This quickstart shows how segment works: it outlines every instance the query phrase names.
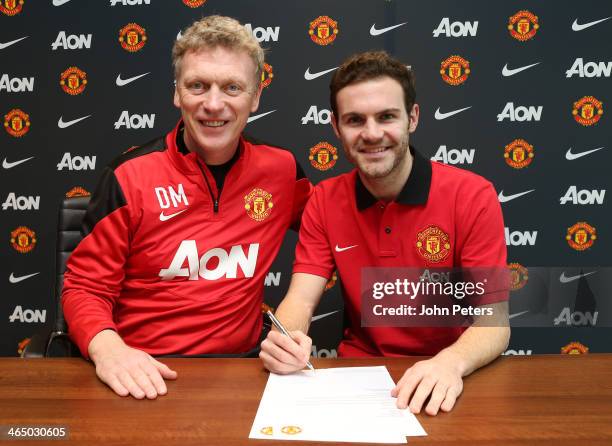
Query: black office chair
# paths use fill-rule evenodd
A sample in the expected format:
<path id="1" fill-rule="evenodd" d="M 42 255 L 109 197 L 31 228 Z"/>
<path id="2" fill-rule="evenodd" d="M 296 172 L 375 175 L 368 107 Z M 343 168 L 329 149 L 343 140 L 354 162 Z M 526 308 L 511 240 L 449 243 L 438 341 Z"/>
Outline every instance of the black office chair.
<path id="1" fill-rule="evenodd" d="M 90 196 L 65 198 L 60 204 L 58 222 L 58 229 L 56 245 L 56 271 L 54 295 L 54 307 L 56 311 L 54 324 L 50 333 L 38 333 L 33 336 L 30 342 L 24 349 L 21 355 L 23 357 L 63 357 L 80 356 L 80 352 L 74 343 L 69 339 L 67 325 L 65 320 L 61 303 L 61 295 L 67 259 L 82 239 L 81 228 L 81 223 L 86 212 Z"/>

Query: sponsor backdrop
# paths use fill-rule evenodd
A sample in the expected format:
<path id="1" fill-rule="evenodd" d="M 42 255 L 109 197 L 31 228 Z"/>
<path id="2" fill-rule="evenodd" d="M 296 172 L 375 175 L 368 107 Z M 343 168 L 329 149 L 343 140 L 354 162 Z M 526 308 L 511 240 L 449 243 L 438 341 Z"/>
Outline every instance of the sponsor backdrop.
<path id="1" fill-rule="evenodd" d="M 421 115 L 420 125 L 412 140 L 417 149 L 433 159 L 477 172 L 493 182 L 502 204 L 514 288 L 511 311 L 514 328 L 509 354 L 612 351 L 609 323 L 604 324 L 603 303 L 612 290 L 607 268 L 611 244 L 607 169 L 612 162 L 610 100 L 612 3 L 594 1 L 506 1 L 491 7 L 490 2 L 369 0 L 335 0 L 284 1 L 206 0 L 0 0 L 0 119 L 1 199 L 0 328 L 0 355 L 16 355 L 33 333 L 49 328 L 55 315 L 52 302 L 57 207 L 63 196 L 86 194 L 94 188 L 101 168 L 130 146 L 141 144 L 173 128 L 180 114 L 172 105 L 173 81 L 169 52 L 178 33 L 196 19 L 214 12 L 235 17 L 248 26 L 267 51 L 263 98 L 246 129 L 251 135 L 291 149 L 314 183 L 350 170 L 329 123 L 328 85 L 331 73 L 344 58 L 359 50 L 386 49 L 415 70 Z M 335 356 L 343 319 L 339 283 L 331 282 L 313 321 L 314 356 Z M 275 308 L 288 286 L 296 236 L 291 232 L 266 282 L 266 302 Z"/>

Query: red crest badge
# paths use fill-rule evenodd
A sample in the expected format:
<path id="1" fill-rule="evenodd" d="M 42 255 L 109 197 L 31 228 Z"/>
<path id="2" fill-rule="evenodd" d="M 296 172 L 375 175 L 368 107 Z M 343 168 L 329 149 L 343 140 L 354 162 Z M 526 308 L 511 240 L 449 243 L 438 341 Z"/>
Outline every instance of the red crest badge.
<path id="1" fill-rule="evenodd" d="M 310 147 L 309 159 L 312 166 L 321 171 L 325 171 L 330 169 L 334 167 L 338 158 L 337 151 L 335 147 L 330 144 L 326 142 L 320 142 L 311 148 Z"/>
<path id="2" fill-rule="evenodd" d="M 87 190 L 82 187 L 78 186 L 76 186 L 71 189 L 65 194 L 66 198 L 81 197 L 91 196 L 91 195 Z"/>
<path id="3" fill-rule="evenodd" d="M 261 77 L 261 83 L 263 87 L 264 88 L 268 87 L 272 81 L 272 80 L 274 76 L 273 72 L 273 68 L 270 64 L 264 63 L 264 65 Z"/>
<path id="4" fill-rule="evenodd" d="M 465 82 L 471 72 L 469 63 L 470 62 L 458 55 L 453 55 L 441 62 L 441 66 L 440 73 L 444 81 L 450 85 L 456 86 Z"/>
<path id="5" fill-rule="evenodd" d="M 528 166 L 532 161 L 535 156 L 533 146 L 523 139 L 516 139 L 509 144 L 505 146 L 504 157 L 508 165 L 516 169 L 521 169 Z"/>
<path id="6" fill-rule="evenodd" d="M 8 16 L 13 16 L 20 13 L 24 4 L 24 0 L 0 0 L 0 12 Z"/>
<path id="7" fill-rule="evenodd" d="M 78 68 L 73 66 L 74 67 L 70 67 L 61 74 L 60 79 L 60 84 L 62 88 L 66 93 L 74 96 L 82 93 L 87 85 L 86 73 Z"/>
<path id="8" fill-rule="evenodd" d="M 244 197 L 245 201 L 245 207 L 247 214 L 251 218 L 256 221 L 262 221 L 269 217 L 273 207 L 272 194 L 271 194 L 260 188 L 254 188 L 249 194 Z"/>
<path id="9" fill-rule="evenodd" d="M 335 21 L 328 16 L 319 16 L 309 24 L 309 30 L 308 32 L 312 41 L 321 46 L 326 46 L 334 41 L 339 33 L 337 21 Z"/>
<path id="10" fill-rule="evenodd" d="M 538 17 L 526 10 L 521 10 L 509 18 L 508 29 L 512 37 L 520 41 L 525 41 L 533 38 L 539 29 Z"/>
<path id="11" fill-rule="evenodd" d="M 37 242 L 35 232 L 28 228 L 29 227 L 21 226 L 11 232 L 11 237 L 10 241 L 13 248 L 17 251 L 23 254 L 28 253 L 33 250 Z"/>
<path id="12" fill-rule="evenodd" d="M 147 40 L 145 29 L 135 23 L 130 23 L 125 26 L 119 31 L 119 41 L 123 49 L 129 52 L 135 52 L 141 50 L 144 46 Z"/>
<path id="13" fill-rule="evenodd" d="M 29 131 L 31 124 L 29 119 L 29 115 L 19 109 L 11 109 L 4 117 L 4 126 L 6 130 L 11 136 L 16 137 L 20 137 L 24 135 Z"/>
<path id="14" fill-rule="evenodd" d="M 429 262 L 436 263 L 440 262 L 446 259 L 450 253 L 451 246 L 449 235 L 437 226 L 432 225 L 417 234 L 417 238 L 416 247 L 419 254 Z"/>
<path id="15" fill-rule="evenodd" d="M 182 0 L 185 5 L 191 8 L 196 8 L 201 6 L 207 1 L 205 0 Z"/>
<path id="16" fill-rule="evenodd" d="M 561 348 L 561 353 L 564 354 L 574 355 L 579 354 L 586 354 L 589 352 L 589 348 L 582 344 L 578 342 L 572 342 Z"/>
<path id="17" fill-rule="evenodd" d="M 510 271 L 510 287 L 511 291 L 515 291 L 520 289 L 524 287 L 528 280 L 528 271 L 525 267 L 518 263 L 509 263 L 508 267 Z"/>
<path id="18" fill-rule="evenodd" d="M 578 222 L 568 229 L 566 239 L 570 247 L 578 251 L 584 251 L 592 246 L 597 238 L 596 229 L 585 222 Z"/>
<path id="19" fill-rule="evenodd" d="M 596 124 L 600 119 L 603 114 L 603 103 L 592 96 L 586 96 L 574 103 L 572 114 L 578 123 L 584 126 L 590 126 Z"/>

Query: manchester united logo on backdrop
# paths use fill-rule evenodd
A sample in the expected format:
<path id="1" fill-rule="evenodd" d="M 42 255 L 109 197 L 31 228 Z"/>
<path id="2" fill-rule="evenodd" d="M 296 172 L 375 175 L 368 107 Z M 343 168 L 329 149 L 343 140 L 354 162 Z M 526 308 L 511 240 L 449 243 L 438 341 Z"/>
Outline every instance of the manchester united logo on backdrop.
<path id="1" fill-rule="evenodd" d="M 469 65 L 469 61 L 457 55 L 453 55 L 441 62 L 441 66 L 440 73 L 444 82 L 454 86 L 460 85 L 466 81 L 471 71 Z"/>
<path id="2" fill-rule="evenodd" d="M 584 126 L 590 126 L 596 124 L 600 119 L 603 114 L 603 103 L 592 96 L 586 96 L 574 103 L 572 113 L 575 120 L 580 124 Z"/>
<path id="3" fill-rule="evenodd" d="M 539 29 L 538 17 L 526 10 L 521 10 L 509 18 L 508 29 L 512 37 L 520 41 L 525 41 L 533 38 Z"/>
<path id="4" fill-rule="evenodd" d="M 330 144 L 326 142 L 320 142 L 311 148 L 310 147 L 309 159 L 312 166 L 321 171 L 325 171 L 330 169 L 334 167 L 338 158 L 337 151 L 335 147 Z"/>
<path id="5" fill-rule="evenodd" d="M 25 339 L 18 343 L 18 347 L 17 351 L 18 355 L 22 355 L 26 347 L 30 344 L 31 340 L 31 338 L 25 338 Z"/>
<path id="6" fill-rule="evenodd" d="M 207 1 L 205 0 L 182 0 L 185 5 L 191 8 L 196 8 L 201 6 Z"/>
<path id="7" fill-rule="evenodd" d="M 417 240 L 416 245 L 418 253 L 429 262 L 436 263 L 443 261 L 450 253 L 450 240 L 448 234 L 437 226 L 432 225 L 417 234 Z"/>
<path id="8" fill-rule="evenodd" d="M 589 348 L 579 342 L 572 342 L 561 348 L 561 353 L 564 354 L 574 355 L 581 354 L 586 354 L 589 352 Z"/>
<path id="9" fill-rule="evenodd" d="M 261 83 L 263 88 L 268 87 L 272 81 L 272 80 L 274 76 L 273 72 L 273 68 L 270 64 L 264 63 L 264 65 L 261 77 Z"/>
<path id="10" fill-rule="evenodd" d="M 337 275 L 337 271 L 334 271 L 331 277 L 327 282 L 325 287 L 325 291 L 327 291 L 334 287 L 336 283 L 338 278 Z"/>
<path id="11" fill-rule="evenodd" d="M 245 207 L 247 214 L 251 218 L 256 221 L 262 221 L 269 216 L 273 208 L 272 195 L 264 190 L 259 188 L 254 188 L 249 194 L 244 197 L 245 201 Z"/>
<path id="12" fill-rule="evenodd" d="M 28 253 L 33 250 L 37 242 L 35 232 L 24 226 L 20 226 L 12 231 L 10 241 L 13 248 L 17 251 L 23 254 Z"/>
<path id="13" fill-rule="evenodd" d="M 525 267 L 518 263 L 509 263 L 508 267 L 510 271 L 510 287 L 511 291 L 515 291 L 520 289 L 524 287 L 528 280 L 528 271 Z"/>
<path id="14" fill-rule="evenodd" d="M 31 124 L 29 119 L 29 115 L 19 109 L 11 109 L 4 117 L 4 126 L 6 130 L 11 136 L 16 137 L 20 137 L 24 135 L 29 131 Z"/>
<path id="15" fill-rule="evenodd" d="M 87 84 L 86 73 L 78 68 L 73 66 L 74 67 L 70 67 L 61 74 L 60 79 L 60 84 L 63 90 L 67 93 L 71 95 L 77 95 L 83 92 Z"/>
<path id="16" fill-rule="evenodd" d="M 530 164 L 535 156 L 533 146 L 523 139 L 516 139 L 509 144 L 505 146 L 504 157 L 508 165 L 516 169 L 524 168 Z"/>
<path id="17" fill-rule="evenodd" d="M 566 239 L 570 247 L 576 250 L 583 251 L 591 247 L 597 238 L 596 229 L 585 222 L 578 222 L 570 227 L 567 231 Z"/>
<path id="18" fill-rule="evenodd" d="M 84 197 L 89 196 L 91 195 L 87 190 L 82 187 L 78 186 L 71 188 L 65 195 L 67 197 L 65 198 Z"/>
<path id="19" fill-rule="evenodd" d="M 119 41 L 121 45 L 126 51 L 131 52 L 135 52 L 141 50 L 145 44 L 147 40 L 145 29 L 135 23 L 130 23 L 125 26 L 119 31 Z"/>
<path id="20" fill-rule="evenodd" d="M 319 45 L 325 46 L 333 42 L 336 38 L 339 32 L 337 22 L 327 16 L 319 16 L 309 24 L 309 33 L 311 40 Z"/>
<path id="21" fill-rule="evenodd" d="M 0 11 L 4 14 L 8 16 L 13 16 L 20 13 L 24 4 L 24 0 L 2 0 L 0 3 Z"/>

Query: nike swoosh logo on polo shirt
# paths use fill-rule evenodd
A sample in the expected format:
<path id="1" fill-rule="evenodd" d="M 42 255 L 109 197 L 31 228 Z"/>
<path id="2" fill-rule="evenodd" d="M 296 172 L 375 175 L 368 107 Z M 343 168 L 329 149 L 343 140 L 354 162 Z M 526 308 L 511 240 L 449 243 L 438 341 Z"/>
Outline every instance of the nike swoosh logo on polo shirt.
<path id="1" fill-rule="evenodd" d="M 35 157 L 30 157 L 28 158 L 13 162 L 8 162 L 6 158 L 4 158 L 2 165 L 4 169 L 9 169 L 23 163 L 28 161 L 34 158 Z"/>
<path id="2" fill-rule="evenodd" d="M 442 120 L 469 109 L 473 106 L 469 106 L 464 108 L 444 113 L 440 112 L 439 106 L 437 109 L 435 113 L 435 119 L 438 120 Z"/>
<path id="3" fill-rule="evenodd" d="M 317 78 L 333 71 L 337 69 L 339 67 L 336 67 L 322 71 L 315 73 L 310 73 L 310 68 L 309 66 L 304 74 L 304 78 L 309 81 Z"/>
<path id="4" fill-rule="evenodd" d="M 15 277 L 13 272 L 9 277 L 9 282 L 13 284 L 16 284 L 23 281 L 40 274 L 40 272 L 37 272 L 32 274 L 16 277 Z"/>
<path id="5" fill-rule="evenodd" d="M 338 252 L 343 252 L 350 249 L 357 247 L 359 245 L 355 245 L 344 247 L 339 247 L 337 244 L 335 247 L 335 251 Z"/>
<path id="6" fill-rule="evenodd" d="M 318 320 L 322 319 L 338 312 L 340 310 L 335 310 L 337 311 L 334 311 L 327 313 L 314 316 L 311 318 L 311 322 L 314 322 Z"/>
<path id="7" fill-rule="evenodd" d="M 159 216 L 159 220 L 163 222 L 168 220 L 182 213 L 188 209 L 184 209 L 182 210 L 177 212 L 169 215 L 165 215 L 163 211 L 161 212 Z"/>
<path id="8" fill-rule="evenodd" d="M 0 44 L 0 50 L 4 49 L 16 43 L 29 37 L 30 36 L 26 36 L 9 42 L 1 43 Z"/>
<path id="9" fill-rule="evenodd" d="M 72 0 L 53 0 L 53 5 L 57 7 L 57 6 L 61 6 L 71 1 Z"/>
<path id="10" fill-rule="evenodd" d="M 64 129 L 73 125 L 83 120 L 88 118 L 93 115 L 89 115 L 69 121 L 65 122 L 63 120 L 63 116 L 60 116 L 59 120 L 58 121 L 58 126 L 60 129 Z"/>
<path id="11" fill-rule="evenodd" d="M 536 63 L 517 68 L 513 69 L 509 69 L 506 63 L 504 66 L 502 70 L 502 75 L 506 77 L 512 76 L 523 71 L 535 66 L 541 63 L 542 62 L 538 62 Z"/>
<path id="12" fill-rule="evenodd" d="M 578 153 L 573 153 L 571 152 L 572 148 L 570 147 L 566 153 L 566 159 L 571 161 L 582 157 L 598 151 L 603 149 L 606 147 L 601 147 L 594 149 Z"/>
<path id="13" fill-rule="evenodd" d="M 565 276 L 565 272 L 562 272 L 559 279 L 561 283 L 568 283 L 593 274 L 597 272 L 598 271 L 592 271 L 592 272 L 580 274 L 575 276 Z"/>
<path id="14" fill-rule="evenodd" d="M 132 82 L 149 74 L 151 73 L 149 72 L 139 75 L 126 79 L 121 79 L 121 74 L 118 74 L 117 78 L 116 79 L 116 85 L 120 87 L 128 84 Z"/>
<path id="15" fill-rule="evenodd" d="M 609 17 L 602 19 L 582 24 L 578 24 L 578 19 L 575 19 L 573 23 L 572 24 L 572 30 L 576 32 L 581 31 L 590 27 L 611 19 L 612 17 Z"/>
<path id="16" fill-rule="evenodd" d="M 512 314 L 509 315 L 509 319 L 511 319 L 520 316 L 529 312 L 529 310 L 526 310 L 521 312 Z"/>
<path id="17" fill-rule="evenodd" d="M 408 22 L 403 22 L 403 23 L 384 28 L 380 29 L 376 29 L 376 24 L 373 24 L 370 29 L 370 35 L 373 36 L 377 36 L 385 33 L 401 26 L 405 25 Z"/>
<path id="18" fill-rule="evenodd" d="M 499 192 L 498 199 L 500 203 L 504 203 L 520 197 L 524 195 L 528 194 L 534 191 L 535 191 L 535 189 L 531 189 L 533 190 L 530 190 L 515 194 L 506 196 L 503 194 L 503 190 Z"/>
<path id="19" fill-rule="evenodd" d="M 267 115 L 276 111 L 277 110 L 273 110 L 257 115 L 251 116 L 247 119 L 247 123 L 249 123 L 256 120 L 261 118 Z"/>

